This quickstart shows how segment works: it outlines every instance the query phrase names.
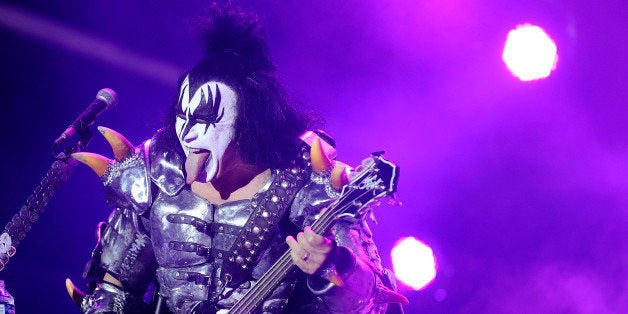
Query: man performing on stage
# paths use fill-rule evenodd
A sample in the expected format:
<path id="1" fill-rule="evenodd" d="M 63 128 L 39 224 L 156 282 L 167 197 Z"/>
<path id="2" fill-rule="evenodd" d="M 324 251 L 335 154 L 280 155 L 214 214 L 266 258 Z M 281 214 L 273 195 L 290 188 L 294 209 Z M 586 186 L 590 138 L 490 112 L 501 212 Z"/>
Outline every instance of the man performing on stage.
<path id="1" fill-rule="evenodd" d="M 99 240 L 86 271 L 90 284 L 85 295 L 68 282 L 69 292 L 84 313 L 141 313 L 160 309 L 161 313 L 227 313 L 240 313 L 238 304 L 252 289 L 261 287 L 260 279 L 289 247 L 291 259 L 299 269 L 286 275 L 259 304 L 256 313 L 383 313 L 401 309 L 397 303 L 408 301 L 395 292 L 393 275 L 382 266 L 363 214 L 334 222 L 330 232 L 318 234 L 310 227 L 339 195 L 340 190 L 356 172 L 334 160 L 334 141 L 322 132 L 305 132 L 309 119 L 290 105 L 276 76 L 260 26 L 254 16 L 231 6 L 213 5 L 207 20 L 198 23 L 206 46 L 206 55 L 179 81 L 179 93 L 163 128 L 152 139 L 135 148 L 119 134 L 110 129 L 98 128 L 114 148 L 115 161 L 91 153 L 75 153 L 73 157 L 89 165 L 103 180 L 108 204 L 115 208 L 106 224 L 99 225 Z M 150 287 L 155 289 L 150 307 L 143 299 Z"/>

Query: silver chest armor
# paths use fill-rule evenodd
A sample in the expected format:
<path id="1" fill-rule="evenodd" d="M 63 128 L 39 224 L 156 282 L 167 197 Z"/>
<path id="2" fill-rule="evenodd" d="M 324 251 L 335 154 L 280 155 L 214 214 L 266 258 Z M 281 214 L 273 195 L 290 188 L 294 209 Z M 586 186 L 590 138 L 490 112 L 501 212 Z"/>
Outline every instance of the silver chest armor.
<path id="1" fill-rule="evenodd" d="M 149 231 L 154 254 L 158 265 L 156 273 L 160 288 L 159 293 L 166 301 L 169 308 L 178 313 L 190 313 L 203 301 L 215 302 L 220 307 L 230 307 L 244 294 L 286 249 L 284 239 L 287 233 L 278 226 L 278 222 L 291 204 L 296 193 L 309 178 L 309 168 L 305 159 L 300 158 L 288 169 L 274 170 L 268 183 L 250 200 L 240 200 L 216 206 L 179 185 L 182 181 L 183 172 L 173 170 L 182 168 L 181 160 L 170 153 L 159 152 L 158 145 L 150 149 L 152 181 L 158 188 L 149 211 Z M 286 298 L 292 287 L 291 283 L 285 281 L 276 292 L 284 290 L 276 296 Z M 267 303 L 277 302 L 271 298 Z"/>
<path id="2" fill-rule="evenodd" d="M 218 206 L 213 205 L 185 189 L 175 196 L 159 193 L 152 206 L 150 216 L 150 229 L 153 248 L 158 265 L 157 274 L 160 285 L 160 295 L 166 299 L 170 308 L 178 312 L 189 313 L 199 302 L 211 299 L 212 293 L 225 287 L 219 278 L 218 267 L 237 238 L 237 234 L 245 224 L 253 211 L 250 200 L 235 201 Z"/>

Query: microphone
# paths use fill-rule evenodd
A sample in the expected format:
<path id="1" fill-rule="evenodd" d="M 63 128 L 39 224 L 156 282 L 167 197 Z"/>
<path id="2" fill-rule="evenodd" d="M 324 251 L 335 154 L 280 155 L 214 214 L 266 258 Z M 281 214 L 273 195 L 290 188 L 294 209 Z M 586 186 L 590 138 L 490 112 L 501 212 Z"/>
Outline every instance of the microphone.
<path id="1" fill-rule="evenodd" d="M 54 146 L 57 146 L 68 139 L 74 136 L 77 132 L 82 132 L 93 123 L 96 117 L 102 112 L 110 108 L 113 108 L 117 103 L 117 95 L 112 89 L 104 88 L 98 91 L 96 98 L 87 109 L 82 112 L 79 116 L 54 142 Z"/>

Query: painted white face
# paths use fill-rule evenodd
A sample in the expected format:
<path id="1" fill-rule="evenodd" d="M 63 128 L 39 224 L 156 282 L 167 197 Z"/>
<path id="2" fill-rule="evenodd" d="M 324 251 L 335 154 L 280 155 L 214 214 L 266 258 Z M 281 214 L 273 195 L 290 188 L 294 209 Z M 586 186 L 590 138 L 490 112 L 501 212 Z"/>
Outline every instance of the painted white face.
<path id="1" fill-rule="evenodd" d="M 213 81 L 205 82 L 193 91 L 187 76 L 181 86 L 175 124 L 177 135 L 187 157 L 185 165 L 186 175 L 186 182 L 190 185 L 193 181 L 208 182 L 217 177 L 224 166 L 224 155 L 235 136 L 235 121 L 237 113 L 236 103 L 237 99 L 235 91 L 227 85 L 221 82 Z"/>

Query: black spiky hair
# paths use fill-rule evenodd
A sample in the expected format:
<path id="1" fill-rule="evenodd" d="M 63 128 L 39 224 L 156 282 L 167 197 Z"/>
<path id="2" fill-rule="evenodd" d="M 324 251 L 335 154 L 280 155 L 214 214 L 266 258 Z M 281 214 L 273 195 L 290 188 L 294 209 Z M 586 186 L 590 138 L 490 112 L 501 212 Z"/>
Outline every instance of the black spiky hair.
<path id="1" fill-rule="evenodd" d="M 229 2 L 221 4 L 214 2 L 208 6 L 207 12 L 204 17 L 194 20 L 192 27 L 194 32 L 201 38 L 204 43 L 205 58 L 214 63 L 219 62 L 226 62 L 231 75 L 237 74 L 249 77 L 252 73 L 258 72 L 275 73 L 275 66 L 271 60 L 268 47 L 265 40 L 264 31 L 258 20 L 257 16 L 251 13 L 243 11 L 238 7 Z"/>

